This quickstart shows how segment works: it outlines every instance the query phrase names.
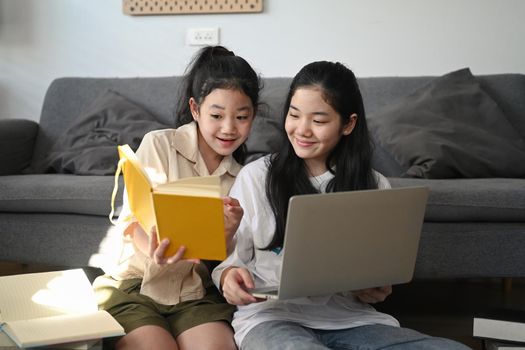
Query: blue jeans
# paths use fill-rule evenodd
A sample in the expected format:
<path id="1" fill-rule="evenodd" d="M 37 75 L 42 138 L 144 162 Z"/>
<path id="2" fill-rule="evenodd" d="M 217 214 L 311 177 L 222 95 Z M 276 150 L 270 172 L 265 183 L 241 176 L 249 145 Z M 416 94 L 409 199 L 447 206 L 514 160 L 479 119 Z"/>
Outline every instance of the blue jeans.
<path id="1" fill-rule="evenodd" d="M 403 349 L 434 350 L 441 350 L 448 349 L 463 350 L 471 348 L 452 340 L 429 336 L 411 329 L 382 325 L 369 325 L 339 330 L 317 330 L 301 326 L 293 322 L 281 321 L 268 321 L 258 325 L 248 332 L 241 345 L 241 350 L 304 349 L 313 350 L 340 349 L 365 350 L 384 349 L 399 350 Z"/>

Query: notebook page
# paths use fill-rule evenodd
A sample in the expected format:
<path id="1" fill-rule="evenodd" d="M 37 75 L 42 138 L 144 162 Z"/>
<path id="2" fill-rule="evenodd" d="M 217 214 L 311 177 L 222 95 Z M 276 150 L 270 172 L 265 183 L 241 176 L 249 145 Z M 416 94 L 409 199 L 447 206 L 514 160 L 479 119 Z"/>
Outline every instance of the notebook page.
<path id="1" fill-rule="evenodd" d="M 71 270 L 17 275 L 0 277 L 0 312 L 4 322 L 65 314 L 94 312 L 98 309 L 93 289 L 83 270 L 79 269 Z"/>
<path id="2" fill-rule="evenodd" d="M 2 349 L 7 348 L 7 349 L 16 347 L 16 345 L 11 339 L 4 331 L 0 331 L 0 349 Z M 0 322 L 1 324 L 1 319 Z"/>
<path id="3" fill-rule="evenodd" d="M 105 311 L 96 311 L 96 312 L 80 315 L 65 315 L 34 319 L 30 320 L 23 320 L 11 322 L 5 326 L 5 330 L 20 347 L 30 347 L 61 343 L 68 343 L 92 339 L 98 339 L 111 336 L 124 335 L 123 329 L 118 322 Z"/>

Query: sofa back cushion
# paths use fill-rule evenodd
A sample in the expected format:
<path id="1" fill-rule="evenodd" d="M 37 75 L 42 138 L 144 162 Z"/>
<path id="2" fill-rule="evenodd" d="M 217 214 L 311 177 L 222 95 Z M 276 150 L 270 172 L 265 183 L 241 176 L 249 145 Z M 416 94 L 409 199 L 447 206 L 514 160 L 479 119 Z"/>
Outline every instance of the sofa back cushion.
<path id="1" fill-rule="evenodd" d="M 516 132 L 525 142 L 525 100 L 523 96 L 525 89 L 525 74 L 494 74 L 492 75 L 480 75 L 476 76 L 483 90 L 494 100 Z M 382 77 L 360 78 L 359 82 L 365 105 L 367 116 L 373 115 L 387 109 L 392 105 L 402 100 L 407 96 L 431 83 L 438 76 L 425 76 L 423 77 Z M 385 175 L 396 177 L 406 173 L 409 167 L 401 164 L 395 160 L 390 151 L 381 146 L 378 135 L 372 131 L 372 137 L 375 144 L 374 167 Z"/>
<path id="2" fill-rule="evenodd" d="M 487 92 L 498 105 L 504 113 L 507 119 L 521 136 L 525 141 L 525 75 L 521 74 L 499 74 L 495 75 L 484 75 L 476 76 L 483 90 Z"/>
<path id="3" fill-rule="evenodd" d="M 462 69 L 432 80 L 430 83 L 376 113 L 368 114 L 370 128 L 376 136 L 379 143 L 392 154 L 399 163 L 409 167 L 406 176 L 430 178 L 462 178 L 521 177 L 525 175 L 525 142 L 494 99 L 481 88 L 479 82 L 471 73 L 469 69 Z"/>
<path id="4" fill-rule="evenodd" d="M 93 101 L 98 96 L 108 89 L 113 90 L 152 113 L 162 124 L 175 125 L 174 112 L 180 93 L 179 88 L 182 77 L 102 78 L 67 77 L 54 80 L 49 87 L 44 100 L 40 121 L 40 127 L 31 164 L 41 161 L 46 156 L 57 139 Z M 264 89 L 261 93 L 261 105 L 250 137 L 247 142 L 250 160 L 269 152 L 277 150 L 278 144 L 282 137 L 281 131 L 283 107 L 291 78 L 263 78 Z M 522 96 L 525 90 L 525 75 L 517 74 L 498 74 L 478 76 L 483 88 L 493 97 L 520 134 L 525 138 L 525 100 Z M 430 82 L 435 76 L 423 77 L 364 77 L 358 79 L 364 100 L 366 113 L 369 114 L 379 110 Z M 378 170 L 390 176 L 399 175 L 406 170 L 392 158 L 388 152 L 377 145 L 373 163 Z"/>
<path id="5" fill-rule="evenodd" d="M 117 150 L 118 145 L 128 144 L 133 150 L 137 149 L 144 135 L 149 131 L 169 128 L 170 125 L 159 123 L 156 117 L 146 110 L 112 90 L 107 90 L 93 101 L 87 109 L 83 111 L 54 143 L 44 161 L 39 164 L 33 163 L 31 169 L 34 173 L 68 173 L 80 175 L 111 175 L 115 173 L 119 158 Z"/>
<path id="6" fill-rule="evenodd" d="M 525 74 L 506 74 L 476 75 L 476 79 L 480 82 L 482 88 L 494 99 L 521 136 L 525 137 L 525 100 L 523 96 L 525 92 Z M 401 99 L 407 95 L 428 84 L 439 76 L 416 76 L 412 77 L 372 77 L 358 78 L 360 88 L 362 93 L 365 106 L 365 110 L 367 114 L 378 112 L 393 103 Z"/>
<path id="7" fill-rule="evenodd" d="M 46 93 L 40 119 L 40 128 L 37 138 L 31 165 L 40 164 L 47 155 L 55 142 L 91 104 L 96 98 L 108 90 L 113 90 L 150 112 L 163 124 L 174 125 L 173 113 L 175 104 L 178 99 L 179 88 L 181 77 L 129 78 L 85 78 L 58 78 L 51 83 Z"/>
<path id="8" fill-rule="evenodd" d="M 284 136 L 283 127 L 283 114 L 284 104 L 291 80 L 290 78 L 268 78 L 264 80 L 264 87 L 259 98 L 261 102 L 258 108 L 257 114 L 250 135 L 246 143 L 248 151 L 247 163 L 269 153 L 276 152 Z"/>

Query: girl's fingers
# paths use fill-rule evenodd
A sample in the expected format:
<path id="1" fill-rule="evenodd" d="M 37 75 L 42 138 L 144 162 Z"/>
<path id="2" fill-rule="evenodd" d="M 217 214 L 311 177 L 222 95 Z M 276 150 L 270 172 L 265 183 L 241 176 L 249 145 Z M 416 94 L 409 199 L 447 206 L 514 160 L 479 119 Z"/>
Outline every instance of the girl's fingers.
<path id="1" fill-rule="evenodd" d="M 172 264 L 182 259 L 183 256 L 186 250 L 185 246 L 180 246 L 176 253 L 170 257 L 166 259 L 166 263 Z"/>
<path id="2" fill-rule="evenodd" d="M 184 246 L 180 246 L 178 250 L 175 254 L 165 260 L 167 264 L 172 264 L 178 261 L 182 260 L 196 264 L 200 264 L 200 259 L 194 258 L 196 259 L 182 259 L 186 251 L 186 247 Z"/>
<path id="3" fill-rule="evenodd" d="M 186 261 L 191 262 L 195 264 L 200 264 L 201 260 L 199 259 L 183 259 Z"/>
<path id="4" fill-rule="evenodd" d="M 161 265 L 166 263 L 166 259 L 164 255 L 166 249 L 169 244 L 169 240 L 165 239 L 164 238 L 156 247 L 153 254 L 153 258 L 156 264 L 161 264 Z"/>
<path id="5" fill-rule="evenodd" d="M 149 256 L 150 258 L 154 258 L 155 252 L 158 246 L 158 241 L 156 232 L 156 228 L 157 227 L 153 226 L 149 234 L 148 241 L 148 250 Z"/>
<path id="6" fill-rule="evenodd" d="M 250 304 L 258 300 L 248 292 L 247 293 L 246 288 L 253 288 L 254 283 L 252 278 L 250 274 L 246 269 L 240 268 L 234 268 L 229 271 L 224 281 L 223 289 L 223 293 L 226 299 L 230 304 L 237 305 L 245 305 Z"/>
<path id="7" fill-rule="evenodd" d="M 227 290 L 223 290 L 224 296 L 228 302 L 233 305 L 247 305 L 258 301 L 254 296 L 247 292 L 239 286 L 238 287 L 229 289 Z"/>
<path id="8" fill-rule="evenodd" d="M 170 243 L 169 239 L 165 238 L 159 244 L 157 236 L 156 228 L 157 227 L 153 226 L 150 232 L 148 246 L 148 250 L 150 258 L 157 264 L 161 265 L 168 264 L 172 264 L 182 259 L 183 256 L 186 250 L 186 247 L 180 246 L 176 253 L 169 257 L 165 257 L 166 250 L 167 250 Z M 200 264 L 200 259 L 187 259 L 187 261 L 197 264 Z"/>
<path id="9" fill-rule="evenodd" d="M 392 286 L 385 286 L 383 287 L 372 288 L 356 291 L 355 294 L 359 300 L 366 303 L 376 303 L 384 301 L 392 292 Z"/>
<path id="10" fill-rule="evenodd" d="M 255 288 L 254 287 L 254 283 L 251 274 L 245 269 L 237 269 L 237 271 L 239 275 L 241 278 L 242 284 L 246 286 L 246 288 L 251 289 Z"/>
<path id="11" fill-rule="evenodd" d="M 227 205 L 235 207 L 239 207 L 240 205 L 239 201 L 237 199 L 230 197 L 223 197 L 223 202 L 226 206 Z"/>

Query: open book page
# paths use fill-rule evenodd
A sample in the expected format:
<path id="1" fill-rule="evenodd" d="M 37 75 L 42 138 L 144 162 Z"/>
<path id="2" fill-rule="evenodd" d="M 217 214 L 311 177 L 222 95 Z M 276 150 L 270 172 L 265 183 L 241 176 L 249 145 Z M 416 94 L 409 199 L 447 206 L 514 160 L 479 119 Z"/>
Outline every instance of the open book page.
<path id="1" fill-rule="evenodd" d="M 0 307 L 3 324 L 2 330 L 20 347 L 40 346 L 61 343 L 65 343 L 97 339 L 110 336 L 124 335 L 124 330 L 120 325 L 111 315 L 104 311 L 99 311 L 93 289 L 87 277 L 82 269 L 24 274 L 0 277 Z M 83 348 L 88 343 L 74 345 Z"/>
<path id="2" fill-rule="evenodd" d="M 8 335 L 3 332 L 0 332 L 0 349 L 3 350 L 15 350 L 19 349 L 17 345 L 10 339 Z"/>
<path id="3" fill-rule="evenodd" d="M 195 177 L 183 178 L 174 182 L 167 183 L 158 185 L 154 188 L 154 192 L 161 193 L 166 193 L 184 195 L 190 195 L 204 197 L 220 198 L 221 196 L 220 177 L 216 176 L 204 176 L 202 177 Z"/>
<path id="4" fill-rule="evenodd" d="M 80 269 L 6 276 L 0 278 L 0 308 L 3 321 L 6 322 L 74 313 L 79 314 L 97 311 L 98 309 L 94 293 L 85 273 Z"/>
<path id="5" fill-rule="evenodd" d="M 97 311 L 92 313 L 80 315 L 63 315 L 10 322 L 4 326 L 4 330 L 15 342 L 19 347 L 29 347 L 40 346 L 59 343 L 69 343 L 92 339 L 97 339 L 124 334 L 123 329 L 114 318 L 105 311 Z"/>
<path id="6" fill-rule="evenodd" d="M 59 349 L 64 350 L 89 350 L 87 349 L 96 350 L 102 350 L 102 339 L 93 339 L 89 340 L 76 342 L 55 344 L 47 346 L 39 347 L 43 350 L 48 350 L 52 349 L 55 350 Z M 4 332 L 0 330 L 0 350 L 16 350 L 20 349 L 12 339 Z"/>
<path id="7" fill-rule="evenodd" d="M 3 333 L 3 321 L 0 313 L 0 324 L 2 329 L 0 332 L 0 349 L 3 350 L 7 350 L 16 349 L 16 345 L 11 339 L 4 331 Z"/>

